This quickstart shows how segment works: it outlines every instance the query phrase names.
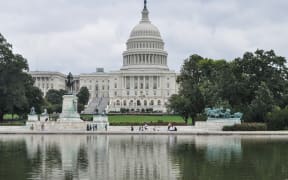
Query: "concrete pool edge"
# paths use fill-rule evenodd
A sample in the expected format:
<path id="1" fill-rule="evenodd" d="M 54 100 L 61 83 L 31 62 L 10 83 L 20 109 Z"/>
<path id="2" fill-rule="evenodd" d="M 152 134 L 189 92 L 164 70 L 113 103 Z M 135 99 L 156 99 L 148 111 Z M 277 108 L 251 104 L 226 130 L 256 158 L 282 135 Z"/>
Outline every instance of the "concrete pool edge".
<path id="1" fill-rule="evenodd" d="M 245 135 L 249 136 L 253 135 L 258 136 L 288 136 L 288 131 L 261 131 L 263 132 L 255 131 L 236 131 L 232 132 L 224 131 L 205 131 L 185 132 L 134 132 L 121 132 L 116 131 L 110 132 L 112 131 L 102 132 L 97 132 L 77 131 L 21 131 L 18 132 L 14 131 L 0 131 L 0 135 L 52 135 L 189 135 L 210 136 L 231 136 L 238 135 L 245 136 Z"/>

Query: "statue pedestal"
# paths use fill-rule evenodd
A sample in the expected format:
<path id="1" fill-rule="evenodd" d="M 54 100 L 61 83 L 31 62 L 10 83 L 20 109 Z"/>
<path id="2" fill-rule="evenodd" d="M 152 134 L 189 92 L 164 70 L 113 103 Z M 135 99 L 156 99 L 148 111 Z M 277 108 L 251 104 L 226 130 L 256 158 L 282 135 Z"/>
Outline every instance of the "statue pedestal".
<path id="1" fill-rule="evenodd" d="M 29 122 L 33 122 L 38 121 L 38 115 L 34 114 L 36 115 L 28 115 L 28 120 Z"/>
<path id="2" fill-rule="evenodd" d="M 103 115 L 93 115 L 93 124 L 96 124 L 97 126 L 97 130 L 107 130 L 109 126 L 108 117 L 109 116 Z"/>
<path id="3" fill-rule="evenodd" d="M 78 97 L 74 95 L 64 95 L 63 98 L 62 113 L 60 115 L 60 119 L 57 121 L 62 122 L 83 122 L 80 118 L 80 116 L 78 112 L 77 113 L 77 109 Z"/>
<path id="4" fill-rule="evenodd" d="M 40 122 L 45 122 L 49 120 L 49 115 L 40 115 Z"/>

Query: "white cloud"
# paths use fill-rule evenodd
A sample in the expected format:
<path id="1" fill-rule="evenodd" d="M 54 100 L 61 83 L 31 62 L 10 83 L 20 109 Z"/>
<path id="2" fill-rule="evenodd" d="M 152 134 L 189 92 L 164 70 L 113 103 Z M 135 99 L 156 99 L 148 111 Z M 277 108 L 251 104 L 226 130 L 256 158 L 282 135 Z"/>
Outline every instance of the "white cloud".
<path id="1" fill-rule="evenodd" d="M 73 0 L 10 0 L 8 1 L 0 1 L 0 31 L 13 45 L 16 52 L 20 53 L 29 60 L 30 70 L 49 70 L 65 72 L 82 73 L 94 72 L 96 67 L 103 67 L 107 70 L 118 70 L 122 64 L 122 54 L 131 29 L 140 21 L 140 14 L 143 4 L 143 0 L 127 0 L 123 1 L 115 0 L 104 1 L 96 0 L 87 0 L 83 1 Z M 253 51 L 259 48 L 268 50 L 273 49 L 280 55 L 288 57 L 288 53 L 286 49 L 288 45 L 288 0 L 282 0 L 198 0 L 161 0 L 153 1 L 149 0 L 148 5 L 152 22 L 159 28 L 166 43 L 166 48 L 169 54 L 169 62 L 170 68 L 179 71 L 183 59 L 196 52 L 205 57 L 230 60 L 242 55 L 246 51 Z"/>

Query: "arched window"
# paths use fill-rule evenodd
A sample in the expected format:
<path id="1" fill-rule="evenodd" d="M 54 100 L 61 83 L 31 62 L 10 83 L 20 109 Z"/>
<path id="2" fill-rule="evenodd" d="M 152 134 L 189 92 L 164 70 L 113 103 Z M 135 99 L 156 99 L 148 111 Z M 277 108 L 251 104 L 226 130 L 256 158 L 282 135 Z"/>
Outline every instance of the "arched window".
<path id="1" fill-rule="evenodd" d="M 133 100 L 130 100 L 129 105 L 129 106 L 133 106 Z"/>
<path id="2" fill-rule="evenodd" d="M 141 106 L 141 101 L 139 100 L 137 100 L 137 106 Z"/>
<path id="3" fill-rule="evenodd" d="M 150 106 L 151 104 L 153 107 L 154 103 L 154 100 L 151 100 L 150 102 Z"/>
<path id="4" fill-rule="evenodd" d="M 117 106 L 120 106 L 120 100 L 117 100 L 116 103 Z"/>
<path id="5" fill-rule="evenodd" d="M 161 106 L 161 100 L 158 100 L 158 106 Z"/>
<path id="6" fill-rule="evenodd" d="M 127 104 L 126 100 L 124 100 L 123 103 L 124 106 L 128 105 Z"/>
<path id="7" fill-rule="evenodd" d="M 144 100 L 144 106 L 147 106 L 147 100 Z"/>

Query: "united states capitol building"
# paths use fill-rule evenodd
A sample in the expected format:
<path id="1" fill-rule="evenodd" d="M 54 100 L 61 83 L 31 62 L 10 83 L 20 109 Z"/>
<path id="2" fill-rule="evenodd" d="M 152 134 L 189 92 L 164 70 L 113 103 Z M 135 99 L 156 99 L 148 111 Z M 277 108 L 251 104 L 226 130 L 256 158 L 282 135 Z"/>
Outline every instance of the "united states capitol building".
<path id="1" fill-rule="evenodd" d="M 131 112 L 145 112 L 150 111 L 167 113 L 166 105 L 170 96 L 178 92 L 178 84 L 176 83 L 177 75 L 175 71 L 171 71 L 167 65 L 167 60 L 168 54 L 165 50 L 164 46 L 165 44 L 157 27 L 150 22 L 149 13 L 146 0 L 145 1 L 142 13 L 142 17 L 139 24 L 134 27 L 126 44 L 127 48 L 123 53 L 123 65 L 119 71 L 104 72 L 104 68 L 97 68 L 96 72 L 88 74 L 82 74 L 74 76 L 75 82 L 75 90 L 78 91 L 82 87 L 88 87 L 90 94 L 90 100 L 85 110 L 85 113 L 93 113 L 96 111 L 101 112 L 105 109 L 109 112 L 118 112 L 122 109 L 128 110 Z M 57 72 L 52 72 L 34 71 L 30 73 L 35 81 L 35 86 L 39 87 L 45 95 L 51 89 L 55 89 L 57 90 L 66 88 L 65 81 L 67 75 Z"/>

